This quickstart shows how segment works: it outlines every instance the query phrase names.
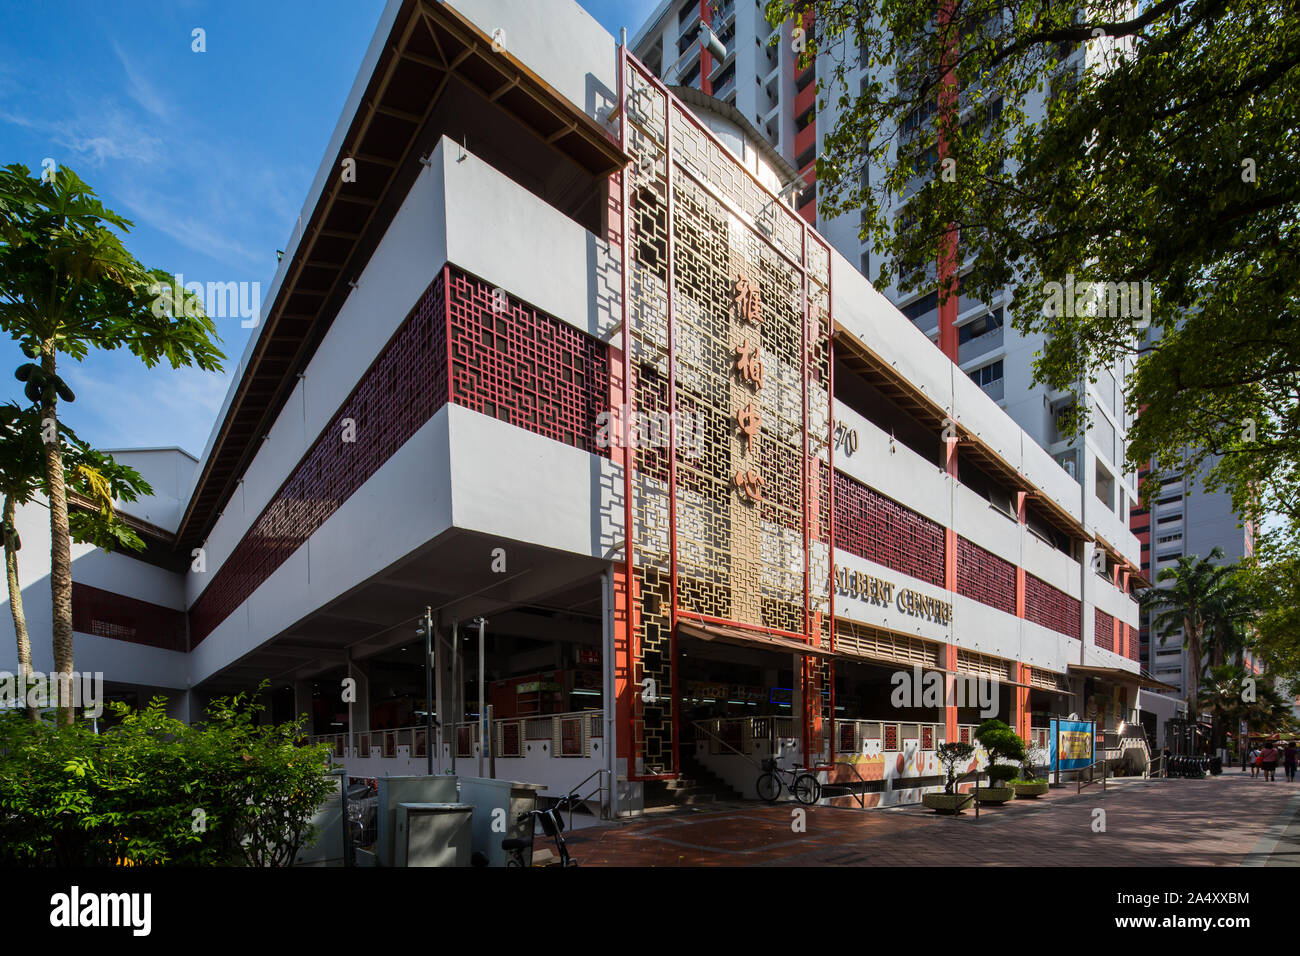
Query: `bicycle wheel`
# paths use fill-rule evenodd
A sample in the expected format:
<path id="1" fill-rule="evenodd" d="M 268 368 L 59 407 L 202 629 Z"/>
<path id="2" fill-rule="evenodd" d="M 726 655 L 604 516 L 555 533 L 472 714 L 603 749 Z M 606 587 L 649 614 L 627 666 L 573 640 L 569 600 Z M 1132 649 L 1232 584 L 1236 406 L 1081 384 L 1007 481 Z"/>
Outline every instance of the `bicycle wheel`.
<path id="1" fill-rule="evenodd" d="M 773 773 L 769 771 L 758 778 L 756 788 L 759 798 L 769 803 L 775 803 L 780 795 L 782 785 L 779 778 Z"/>
<path id="2" fill-rule="evenodd" d="M 793 784 L 792 791 L 796 799 L 801 803 L 807 805 L 813 805 L 819 801 L 821 794 L 821 786 L 816 776 L 810 773 L 803 773 L 796 778 Z"/>

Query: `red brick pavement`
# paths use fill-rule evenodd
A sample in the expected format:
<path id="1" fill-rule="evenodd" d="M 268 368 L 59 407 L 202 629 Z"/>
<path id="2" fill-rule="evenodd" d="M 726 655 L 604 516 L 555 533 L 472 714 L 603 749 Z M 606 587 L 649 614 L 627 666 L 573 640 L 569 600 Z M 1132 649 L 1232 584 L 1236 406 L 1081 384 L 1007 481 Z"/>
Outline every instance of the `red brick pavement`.
<path id="1" fill-rule="evenodd" d="M 1112 782 L 1105 795 L 1094 785 L 1078 796 L 1072 783 L 1034 801 L 1017 800 L 998 808 L 985 808 L 977 821 L 972 810 L 957 817 L 941 817 L 919 807 L 865 811 L 818 807 L 806 809 L 806 832 L 793 831 L 795 805 L 742 804 L 720 809 L 696 809 L 638 818 L 632 822 L 577 831 L 568 839 L 574 856 L 585 866 L 615 866 L 1030 865 L 1091 866 L 1194 865 L 1238 866 L 1282 817 L 1300 786 L 1249 778 L 1231 770 L 1221 777 L 1204 780 L 1123 780 Z M 1105 810 L 1105 832 L 1094 832 L 1095 809 Z"/>

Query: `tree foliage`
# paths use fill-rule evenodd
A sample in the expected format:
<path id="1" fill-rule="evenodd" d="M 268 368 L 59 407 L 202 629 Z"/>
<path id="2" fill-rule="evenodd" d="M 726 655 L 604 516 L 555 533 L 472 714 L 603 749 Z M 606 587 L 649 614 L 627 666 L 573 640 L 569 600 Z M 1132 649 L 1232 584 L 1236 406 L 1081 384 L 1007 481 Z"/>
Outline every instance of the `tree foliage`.
<path id="1" fill-rule="evenodd" d="M 765 9 L 775 23 L 814 11 L 805 57 L 819 55 L 819 99 L 832 123 L 816 165 L 820 212 L 826 216 L 862 212 L 862 236 L 874 245 L 875 281 L 904 291 L 933 289 L 944 243 L 958 236 L 962 255 L 961 293 L 984 301 L 1011 285 L 1011 323 L 1021 332 L 1047 336 L 1034 374 L 1052 388 L 1082 392 L 1080 383 L 1124 362 L 1132 364 L 1125 400 L 1132 417 L 1128 456 L 1132 468 L 1154 459 L 1159 472 L 1198 475 L 1230 492 L 1238 512 L 1255 520 L 1272 511 L 1300 524 L 1300 177 L 1300 18 L 1284 0 L 1106 0 L 1086 5 L 1022 0 L 771 0 Z M 1054 309 L 1051 286 L 1069 278 L 1079 290 L 1094 282 L 1151 283 L 1149 326 L 1117 308 Z M 1076 399 L 1075 429 L 1086 427 L 1091 409 Z"/>
<path id="2" fill-rule="evenodd" d="M 299 848 L 315 839 L 309 822 L 332 785 L 325 775 L 325 747 L 301 747 L 303 721 L 257 725 L 254 699 L 242 694 L 212 702 L 206 723 L 190 726 L 167 717 L 164 698 L 156 698 L 139 711 L 117 702 L 108 705 L 122 721 L 99 735 L 81 724 L 59 727 L 22 720 L 15 714 L 0 715 L 0 863 L 11 865 L 103 866 L 122 865 L 221 865 L 282 866 L 291 864 Z"/>
<path id="3" fill-rule="evenodd" d="M 191 365 L 217 372 L 223 355 L 214 344 L 216 329 L 192 295 L 161 303 L 170 278 L 160 270 L 149 271 L 127 251 L 117 231 L 127 232 L 132 223 L 104 206 L 86 184 L 66 166 L 41 179 L 32 177 L 27 167 L 17 164 L 0 167 L 0 331 L 8 333 L 34 362 L 21 365 L 15 374 L 26 383 L 25 393 L 38 409 L 42 428 L 48 424 L 58 436 L 58 400 L 71 401 L 75 398 L 57 373 L 59 355 L 83 359 L 93 350 L 126 348 L 150 368 L 164 360 L 174 368 Z M 69 674 L 74 668 L 70 539 L 72 521 L 68 513 L 68 482 L 62 454 L 54 441 L 42 442 L 45 489 L 49 499 L 51 542 L 50 580 L 55 670 Z M 72 483 L 82 480 L 93 495 L 103 486 L 95 476 L 96 464 L 73 473 Z M 62 719 L 71 724 L 74 711 L 70 702 L 62 708 Z M 81 530 L 93 534 L 96 528 L 93 521 Z"/>

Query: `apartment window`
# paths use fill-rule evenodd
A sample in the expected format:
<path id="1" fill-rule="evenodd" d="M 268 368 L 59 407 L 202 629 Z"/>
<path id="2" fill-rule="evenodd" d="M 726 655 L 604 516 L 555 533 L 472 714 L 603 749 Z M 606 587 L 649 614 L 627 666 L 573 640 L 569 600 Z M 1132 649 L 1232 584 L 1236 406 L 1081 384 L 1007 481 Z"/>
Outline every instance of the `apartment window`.
<path id="1" fill-rule="evenodd" d="M 913 322 L 938 308 L 937 291 L 929 294 L 901 309 L 902 313 Z"/>
<path id="2" fill-rule="evenodd" d="M 984 387 L 1002 379 L 1003 375 L 1003 360 L 997 361 L 973 370 L 968 373 L 971 379 L 978 385 Z"/>
<path id="3" fill-rule="evenodd" d="M 1181 542 L 1183 537 L 1182 533 L 1173 534 L 1159 537 L 1157 540 L 1157 544 L 1162 544 L 1174 542 Z"/>
<path id="4" fill-rule="evenodd" d="M 1000 308 L 959 327 L 959 344 L 963 344 L 974 339 L 1000 329 L 1003 323 L 1003 310 Z"/>
<path id="5" fill-rule="evenodd" d="M 1157 562 L 1166 562 L 1175 561 L 1182 557 L 1181 552 L 1177 551 L 1157 554 Z"/>

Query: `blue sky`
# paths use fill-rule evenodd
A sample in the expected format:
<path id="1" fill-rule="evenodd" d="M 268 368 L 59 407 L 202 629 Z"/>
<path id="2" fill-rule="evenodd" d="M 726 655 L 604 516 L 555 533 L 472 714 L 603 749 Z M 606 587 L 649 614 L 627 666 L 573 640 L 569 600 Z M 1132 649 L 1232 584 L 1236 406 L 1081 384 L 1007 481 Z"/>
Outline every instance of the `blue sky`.
<path id="1" fill-rule="evenodd" d="M 224 0 L 220 2 L 121 0 L 63 0 L 56 4 L 6 3 L 0 6 L 0 164 L 21 163 L 37 172 L 47 157 L 72 168 L 93 187 L 107 206 L 135 222 L 126 245 L 147 266 L 183 274 L 186 282 L 259 282 L 265 294 L 330 137 L 384 6 L 383 0 Z M 96 352 L 79 364 L 65 357 L 61 372 L 78 396 L 62 415 L 77 432 L 101 448 L 176 445 L 200 455 L 230 382 L 230 375 L 144 367 L 133 355 Z M 652 0 L 587 0 L 581 4 L 615 36 L 621 25 L 633 31 L 657 4 Z M 7 338 L 0 343 L 0 400 L 24 400 L 11 371 L 26 360 Z M 238 318 L 215 319 L 232 370 L 250 335 Z M 206 53 L 192 52 L 192 32 L 197 26 L 206 32 Z"/>

